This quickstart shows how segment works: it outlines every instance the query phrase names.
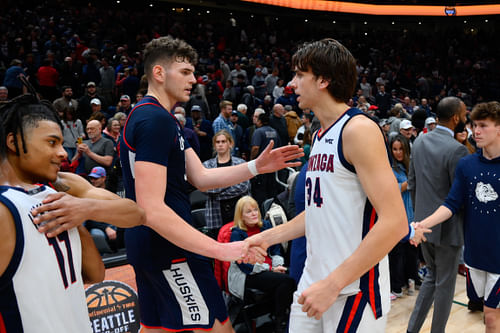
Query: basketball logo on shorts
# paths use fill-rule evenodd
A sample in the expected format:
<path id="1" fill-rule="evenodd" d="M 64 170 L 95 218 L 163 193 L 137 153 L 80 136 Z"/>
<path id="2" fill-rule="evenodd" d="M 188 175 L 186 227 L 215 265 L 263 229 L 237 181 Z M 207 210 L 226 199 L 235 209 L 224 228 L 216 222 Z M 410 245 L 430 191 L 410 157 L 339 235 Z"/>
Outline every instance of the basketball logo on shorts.
<path id="1" fill-rule="evenodd" d="M 93 285 L 86 290 L 86 299 L 92 328 L 94 332 L 105 333 L 114 333 L 123 332 L 136 333 L 139 331 L 140 325 L 137 297 L 136 292 L 128 285 L 118 281 L 103 281 L 103 282 Z"/>

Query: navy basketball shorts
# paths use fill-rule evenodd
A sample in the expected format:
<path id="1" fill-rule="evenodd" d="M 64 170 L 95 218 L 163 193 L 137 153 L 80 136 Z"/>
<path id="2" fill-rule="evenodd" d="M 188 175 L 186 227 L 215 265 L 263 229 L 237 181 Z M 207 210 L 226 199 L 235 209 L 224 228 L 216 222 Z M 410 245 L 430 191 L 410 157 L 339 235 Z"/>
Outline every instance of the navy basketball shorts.
<path id="1" fill-rule="evenodd" d="M 467 294 L 470 299 L 477 302 L 484 298 L 484 306 L 495 309 L 500 308 L 500 274 L 491 273 L 486 271 L 474 268 L 466 264 L 466 272 Z"/>
<path id="2" fill-rule="evenodd" d="M 212 328 L 216 319 L 223 323 L 229 320 L 222 293 L 216 281 L 211 264 L 208 260 L 190 259 L 184 258 L 173 260 L 169 269 L 155 271 L 145 270 L 139 267 L 134 267 L 138 291 L 141 320 L 141 325 L 147 328 L 162 329 L 169 331 L 179 331 L 199 329 L 208 329 Z"/>

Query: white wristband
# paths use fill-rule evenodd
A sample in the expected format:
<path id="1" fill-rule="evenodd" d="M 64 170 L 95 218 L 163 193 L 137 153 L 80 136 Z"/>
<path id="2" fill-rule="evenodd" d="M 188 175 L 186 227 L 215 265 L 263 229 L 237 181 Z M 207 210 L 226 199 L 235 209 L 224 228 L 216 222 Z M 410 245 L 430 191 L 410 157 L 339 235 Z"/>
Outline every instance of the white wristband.
<path id="1" fill-rule="evenodd" d="M 259 174 L 256 167 L 256 161 L 254 160 L 252 160 L 247 163 L 247 166 L 250 172 L 253 176 L 255 176 Z"/>

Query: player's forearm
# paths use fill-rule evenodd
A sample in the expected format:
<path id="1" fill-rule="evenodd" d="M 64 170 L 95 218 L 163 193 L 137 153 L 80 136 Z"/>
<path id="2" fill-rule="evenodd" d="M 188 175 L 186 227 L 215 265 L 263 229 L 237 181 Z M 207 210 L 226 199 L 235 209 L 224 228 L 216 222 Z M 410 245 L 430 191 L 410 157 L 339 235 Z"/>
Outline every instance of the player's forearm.
<path id="1" fill-rule="evenodd" d="M 163 204 L 160 207 L 152 205 L 145 208 L 146 214 L 146 225 L 154 230 L 164 238 L 179 247 L 194 253 L 213 258 L 221 258 L 221 251 L 223 251 L 221 244 L 200 232 L 186 222 L 167 206 Z"/>
<path id="2" fill-rule="evenodd" d="M 435 212 L 420 222 L 420 225 L 425 228 L 431 228 L 438 224 L 439 224 L 447 220 L 452 217 L 453 213 L 450 209 L 443 205 L 441 205 Z"/>
<path id="3" fill-rule="evenodd" d="M 259 238 L 259 243 L 265 244 L 270 247 L 270 246 L 291 240 L 301 237 L 305 235 L 305 212 L 302 212 L 294 218 L 287 223 L 267 230 L 256 235 L 255 237 Z"/>
<path id="4" fill-rule="evenodd" d="M 144 224 L 146 221 L 146 216 L 144 210 L 138 206 L 135 202 L 129 199 L 124 199 L 120 198 L 118 199 L 106 200 L 88 199 L 84 199 L 89 201 L 88 206 L 89 207 L 87 219 L 97 221 L 106 222 L 115 226 L 124 228 L 128 228 Z"/>
<path id="5" fill-rule="evenodd" d="M 202 191 L 206 191 L 215 188 L 222 188 L 238 184 L 253 177 L 248 168 L 247 163 L 227 167 L 207 169 L 209 168 L 203 168 L 203 171 L 199 174 L 193 175 L 190 179 L 196 187 Z"/>
<path id="6" fill-rule="evenodd" d="M 86 229 L 86 228 L 81 225 L 77 227 L 80 236 L 82 252 L 82 277 L 84 283 L 96 283 L 100 282 L 104 279 L 105 271 L 104 265 L 100 254 L 98 251 L 90 234 Z"/>
<path id="7" fill-rule="evenodd" d="M 396 214 L 387 218 L 379 217 L 378 221 L 363 240 L 360 245 L 351 256 L 347 258 L 344 262 L 327 277 L 327 279 L 333 288 L 339 291 L 346 287 L 376 265 L 408 232 L 408 227 L 405 214 Z"/>

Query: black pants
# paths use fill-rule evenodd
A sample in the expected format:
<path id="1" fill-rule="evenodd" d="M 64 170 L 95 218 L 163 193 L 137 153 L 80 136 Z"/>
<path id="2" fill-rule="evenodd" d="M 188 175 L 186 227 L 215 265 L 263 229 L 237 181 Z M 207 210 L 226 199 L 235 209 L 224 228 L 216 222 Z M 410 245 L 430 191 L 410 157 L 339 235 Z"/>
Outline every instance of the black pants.
<path id="1" fill-rule="evenodd" d="M 284 319 L 293 299 L 293 294 L 296 289 L 295 280 L 286 274 L 269 271 L 266 271 L 255 274 L 246 275 L 245 287 L 250 288 L 257 289 L 267 293 L 271 293 L 274 304 L 274 314 L 277 318 Z"/>
<path id="2" fill-rule="evenodd" d="M 404 276 L 404 260 L 403 243 L 398 242 L 394 248 L 393 248 L 389 254 L 389 258 L 390 278 L 391 291 L 398 293 L 401 293 L 403 287 L 406 283 Z"/>

